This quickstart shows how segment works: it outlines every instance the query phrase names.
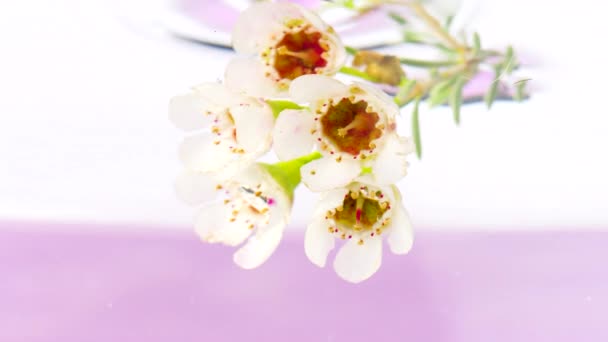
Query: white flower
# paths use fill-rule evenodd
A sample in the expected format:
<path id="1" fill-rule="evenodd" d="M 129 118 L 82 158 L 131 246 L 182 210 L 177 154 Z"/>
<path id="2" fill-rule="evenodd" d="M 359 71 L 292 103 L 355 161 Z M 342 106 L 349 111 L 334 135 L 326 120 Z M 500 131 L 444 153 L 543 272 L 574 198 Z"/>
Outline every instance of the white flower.
<path id="1" fill-rule="evenodd" d="M 276 121 L 273 134 L 275 151 L 281 160 L 288 160 L 308 152 L 316 145 L 324 157 L 302 167 L 302 180 L 312 191 L 322 191 L 347 185 L 362 173 L 372 173 L 375 183 L 382 185 L 393 184 L 406 175 L 407 165 L 406 156 L 414 150 L 412 140 L 396 135 L 396 117 L 400 111 L 390 97 L 379 90 L 357 82 L 349 86 L 329 77 L 317 75 L 306 75 L 293 81 L 290 88 L 290 95 L 295 101 L 309 103 L 309 110 L 287 110 L 282 112 Z"/>
<path id="2" fill-rule="evenodd" d="M 206 172 L 213 171 L 232 172 L 270 150 L 274 118 L 271 108 L 263 101 L 232 92 L 226 86 L 216 83 L 206 83 L 193 88 L 191 93 L 172 98 L 169 107 L 170 120 L 179 128 L 185 131 L 196 133 L 185 138 L 180 147 L 179 153 L 182 161 L 187 169 Z"/>
<path id="3" fill-rule="evenodd" d="M 235 25 L 232 38 L 234 50 L 243 56 L 232 61 L 226 69 L 225 78 L 226 84 L 233 89 L 239 89 L 253 96 L 283 96 L 292 80 L 302 75 L 313 74 L 334 75 L 345 62 L 346 52 L 338 36 L 333 29 L 324 22 L 313 12 L 299 5 L 288 3 L 259 2 L 254 4 L 242 13 Z"/>
<path id="4" fill-rule="evenodd" d="M 212 174 L 187 170 L 177 178 L 175 185 L 178 196 L 186 203 L 200 207 L 195 219 L 195 230 L 202 240 L 211 243 L 220 243 L 231 246 L 236 246 L 248 241 L 236 251 L 233 257 L 235 263 L 244 269 L 251 269 L 259 266 L 269 258 L 278 245 L 282 237 L 284 229 L 289 219 L 292 201 L 291 197 L 274 179 L 263 167 L 257 164 L 253 164 L 228 179 L 220 179 L 218 174 Z"/>
<path id="5" fill-rule="evenodd" d="M 333 265 L 336 272 L 340 277 L 350 282 L 357 283 L 369 278 L 379 269 L 382 259 L 382 237 L 386 236 L 391 251 L 396 254 L 405 254 L 410 250 L 413 243 L 413 231 L 409 218 L 401 202 L 401 195 L 395 186 L 378 187 L 366 183 L 354 182 L 344 188 L 331 190 L 323 194 L 315 210 L 312 222 L 307 227 L 305 238 L 305 252 L 310 261 L 320 267 L 324 267 L 328 254 L 334 247 L 336 238 L 347 240 L 337 253 Z"/>

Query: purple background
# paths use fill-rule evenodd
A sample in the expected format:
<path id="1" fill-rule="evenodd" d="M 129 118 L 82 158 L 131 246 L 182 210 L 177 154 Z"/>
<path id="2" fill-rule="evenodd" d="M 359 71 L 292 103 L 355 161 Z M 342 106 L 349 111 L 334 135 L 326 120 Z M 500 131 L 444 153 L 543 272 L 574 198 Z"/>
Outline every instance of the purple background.
<path id="1" fill-rule="evenodd" d="M 340 280 L 330 268 L 320 269 L 308 262 L 302 250 L 302 230 L 289 234 L 273 257 L 259 269 L 251 271 L 240 270 L 231 263 L 231 248 L 200 243 L 193 233 L 145 231 L 133 232 L 131 227 L 116 227 L 11 223 L 0 223 L 0 341 L 244 341 L 450 341 L 454 342 L 545 341 L 607 341 L 608 275 L 606 271 L 608 233 L 571 231 L 551 232 L 436 233 L 420 232 L 412 252 L 407 256 L 394 256 L 387 252 L 380 271 L 368 281 L 355 286 Z M 85 227 L 99 232 L 83 233 Z M 112 232 L 100 232 L 110 227 Z"/>

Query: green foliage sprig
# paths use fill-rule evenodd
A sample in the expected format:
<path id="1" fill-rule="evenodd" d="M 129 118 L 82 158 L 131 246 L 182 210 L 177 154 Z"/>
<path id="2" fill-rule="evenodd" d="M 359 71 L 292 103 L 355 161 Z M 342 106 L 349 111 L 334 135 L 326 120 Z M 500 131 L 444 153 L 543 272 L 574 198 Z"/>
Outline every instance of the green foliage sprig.
<path id="1" fill-rule="evenodd" d="M 483 45 L 480 35 L 475 32 L 457 39 L 450 30 L 453 16 L 448 16 L 441 21 L 430 14 L 421 2 L 412 0 L 369 0 L 359 5 L 354 1 L 333 1 L 334 5 L 361 12 L 365 12 L 385 4 L 395 4 L 408 7 L 412 16 L 425 24 L 428 32 L 415 31 L 410 24 L 410 19 L 394 11 L 387 12 L 387 19 L 395 22 L 403 32 L 403 43 L 422 45 L 436 49 L 443 57 L 431 60 L 410 58 L 406 56 L 385 56 L 369 50 L 359 50 L 348 46 L 347 52 L 354 57 L 353 61 L 359 60 L 370 61 L 363 64 L 359 63 L 344 67 L 341 71 L 346 74 L 373 82 L 394 86 L 394 100 L 401 108 L 413 102 L 412 115 L 412 132 L 416 141 L 418 157 L 422 154 L 419 115 L 419 102 L 426 101 L 430 107 L 449 105 L 453 113 L 453 120 L 458 125 L 461 121 L 461 108 L 463 104 L 484 101 L 489 110 L 497 99 L 521 101 L 529 97 L 526 86 L 530 79 L 525 78 L 514 81 L 513 74 L 521 65 L 512 46 L 508 46 L 502 50 L 487 49 Z M 466 84 L 480 74 L 489 70 L 493 71 L 493 79 L 482 97 L 467 97 L 464 91 Z M 426 69 L 425 76 L 417 79 L 407 77 L 407 71 L 411 68 Z M 398 60 L 404 72 L 394 69 L 394 64 L 380 63 L 390 58 Z M 387 74 L 394 74 L 401 73 L 400 79 L 386 78 Z"/>

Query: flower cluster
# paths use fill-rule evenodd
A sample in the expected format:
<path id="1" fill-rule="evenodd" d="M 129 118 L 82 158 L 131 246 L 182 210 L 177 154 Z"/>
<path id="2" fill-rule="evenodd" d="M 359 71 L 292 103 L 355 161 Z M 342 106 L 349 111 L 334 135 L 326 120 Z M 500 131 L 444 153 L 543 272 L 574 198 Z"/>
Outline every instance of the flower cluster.
<path id="1" fill-rule="evenodd" d="M 178 151 L 184 168 L 175 185 L 178 196 L 187 203 L 197 207 L 195 227 L 200 238 L 207 242 L 241 247 L 234 254 L 234 262 L 245 269 L 255 268 L 267 260 L 279 244 L 289 220 L 296 186 L 301 183 L 320 196 L 305 234 L 305 254 L 316 266 L 323 267 L 336 239 L 345 241 L 332 262 L 336 273 L 349 282 L 360 282 L 374 274 L 381 265 L 383 236 L 395 254 L 407 254 L 413 243 L 412 228 L 396 183 L 406 175 L 407 165 L 406 158 L 414 149 L 413 141 L 397 134 L 398 107 L 392 98 L 372 85 L 356 82 L 345 84 L 333 78 L 346 61 L 346 52 L 337 34 L 314 13 L 298 5 L 287 3 L 260 2 L 253 5 L 242 14 L 233 31 L 233 45 L 238 55 L 227 67 L 224 83 L 207 83 L 193 88 L 190 93 L 173 98 L 170 103 L 170 120 L 187 134 Z M 257 162 L 260 157 L 272 149 L 281 160 L 273 165 Z"/>

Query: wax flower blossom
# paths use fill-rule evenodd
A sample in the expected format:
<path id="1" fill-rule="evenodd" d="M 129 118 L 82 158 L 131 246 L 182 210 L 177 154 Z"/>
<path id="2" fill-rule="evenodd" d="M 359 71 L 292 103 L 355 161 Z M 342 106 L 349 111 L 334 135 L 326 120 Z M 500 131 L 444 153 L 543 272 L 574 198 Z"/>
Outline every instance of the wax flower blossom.
<path id="1" fill-rule="evenodd" d="M 309 152 L 315 144 L 324 157 L 311 162 L 302 168 L 302 180 L 312 191 L 323 191 L 347 185 L 361 174 L 371 173 L 376 184 L 383 185 L 393 184 L 406 175 L 407 164 L 406 156 L 414 150 L 412 141 L 396 134 L 396 117 L 400 110 L 389 97 L 374 87 L 358 83 L 347 85 L 329 77 L 317 75 L 307 75 L 294 80 L 290 87 L 289 93 L 293 100 L 310 104 L 308 109 L 292 110 L 283 111 L 276 121 L 273 135 L 275 151 L 280 159 L 287 160 Z"/>
<path id="2" fill-rule="evenodd" d="M 305 252 L 310 261 L 320 267 L 324 267 L 328 254 L 334 247 L 336 238 L 346 240 L 345 244 L 339 250 L 334 260 L 333 267 L 338 275 L 349 282 L 358 283 L 370 277 L 379 269 L 382 259 L 382 237 L 387 235 L 387 240 L 390 250 L 396 254 L 405 254 L 411 249 L 413 242 L 413 231 L 408 215 L 401 202 L 401 196 L 398 189 L 394 186 L 377 186 L 366 183 L 368 180 L 361 179 L 362 182 L 353 182 L 344 188 L 334 189 L 324 193 L 315 210 L 312 221 L 308 226 L 305 235 Z"/>
<path id="3" fill-rule="evenodd" d="M 346 52 L 336 32 L 313 12 L 297 4 L 285 3 L 259 2 L 254 4 L 242 13 L 234 27 L 232 39 L 234 48 L 241 57 L 232 61 L 226 69 L 225 80 L 230 87 L 241 90 L 253 96 L 285 96 L 291 81 L 300 76 L 310 74 L 335 75 L 346 60 Z"/>
<path id="4" fill-rule="evenodd" d="M 216 83 L 207 83 L 194 87 L 190 94 L 177 96 L 171 99 L 169 107 L 169 118 L 179 128 L 187 132 L 197 132 L 185 138 L 180 147 L 179 152 L 180 158 L 187 169 L 204 172 L 219 171 L 226 173 L 232 173 L 251 162 L 269 150 L 272 142 L 272 129 L 274 122 L 272 110 L 264 101 L 233 92 L 224 85 Z"/>
<path id="5" fill-rule="evenodd" d="M 195 218 L 195 230 L 203 241 L 211 243 L 219 243 L 231 246 L 237 246 L 248 241 L 234 253 L 233 259 L 236 264 L 245 269 L 251 269 L 259 266 L 271 256 L 281 240 L 285 226 L 289 220 L 293 194 L 293 188 L 289 189 L 279 182 L 267 168 L 259 164 L 251 164 L 250 166 L 227 178 L 217 174 L 186 170 L 176 179 L 175 186 L 178 197 L 188 204 L 200 207 Z"/>

